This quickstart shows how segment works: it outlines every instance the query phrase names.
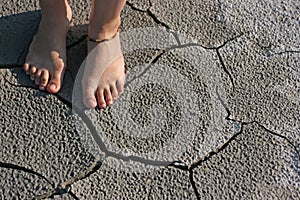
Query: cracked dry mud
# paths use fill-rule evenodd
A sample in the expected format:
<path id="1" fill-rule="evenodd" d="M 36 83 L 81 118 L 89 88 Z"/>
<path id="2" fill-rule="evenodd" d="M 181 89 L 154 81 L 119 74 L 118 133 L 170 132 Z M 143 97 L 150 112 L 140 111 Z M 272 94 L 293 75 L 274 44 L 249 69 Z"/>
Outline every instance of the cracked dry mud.
<path id="1" fill-rule="evenodd" d="M 122 14 L 122 35 L 128 77 L 124 95 L 109 109 L 83 111 L 72 103 L 72 92 L 78 78 L 76 72 L 86 55 L 85 33 L 87 26 L 90 1 L 70 1 L 74 16 L 67 40 L 68 66 L 62 90 L 54 95 L 38 91 L 21 69 L 31 39 L 38 26 L 40 13 L 37 1 L 1 1 L 0 26 L 0 109 L 0 164 L 1 180 L 0 199 L 198 199 L 300 199 L 300 122 L 299 13 L 300 2 L 294 1 L 260 1 L 256 0 L 228 1 L 192 1 L 128 0 Z M 102 133 L 101 138 L 102 146 L 97 146 L 92 136 Z"/>

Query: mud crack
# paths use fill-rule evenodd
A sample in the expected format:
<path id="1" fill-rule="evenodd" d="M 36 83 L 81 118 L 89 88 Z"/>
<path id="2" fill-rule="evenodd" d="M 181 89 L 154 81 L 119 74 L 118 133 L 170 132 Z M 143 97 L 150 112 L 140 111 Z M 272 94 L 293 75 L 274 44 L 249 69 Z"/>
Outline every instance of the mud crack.
<path id="1" fill-rule="evenodd" d="M 37 195 L 31 199 L 38 200 L 48 198 L 52 198 L 57 195 L 62 195 L 67 193 L 71 195 L 73 198 L 78 199 L 75 194 L 71 191 L 71 185 L 76 182 L 80 180 L 82 180 L 88 177 L 92 174 L 96 172 L 100 168 L 102 164 L 102 160 L 101 158 L 97 158 L 87 170 L 81 173 L 80 174 L 69 179 L 64 182 L 60 183 L 55 189 L 49 191 L 49 192 L 39 195 Z"/>
<path id="2" fill-rule="evenodd" d="M 54 183 L 52 182 L 44 176 L 41 174 L 31 169 L 25 168 L 25 167 L 9 163 L 1 162 L 0 163 L 0 168 L 4 168 L 16 170 L 25 172 L 31 174 L 35 175 L 39 177 L 40 177 L 45 180 L 53 187 L 54 187 Z"/>

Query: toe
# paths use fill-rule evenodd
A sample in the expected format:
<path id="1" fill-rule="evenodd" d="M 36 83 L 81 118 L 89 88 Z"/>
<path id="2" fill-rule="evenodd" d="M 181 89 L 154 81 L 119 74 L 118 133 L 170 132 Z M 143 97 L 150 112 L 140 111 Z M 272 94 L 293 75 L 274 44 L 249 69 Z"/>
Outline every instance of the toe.
<path id="1" fill-rule="evenodd" d="M 117 81 L 116 85 L 119 95 L 123 93 L 124 89 L 125 79 L 125 75 Z"/>
<path id="2" fill-rule="evenodd" d="M 60 90 L 61 86 L 62 79 L 63 75 L 64 64 L 62 60 L 60 58 L 55 64 L 55 70 L 53 74 L 51 74 L 51 79 L 47 87 L 48 92 L 52 93 L 56 93 Z"/>
<path id="3" fill-rule="evenodd" d="M 104 91 L 106 103 L 108 106 L 112 105 L 113 101 L 112 95 L 110 89 L 108 88 L 107 87 Z"/>
<path id="4" fill-rule="evenodd" d="M 38 86 L 40 83 L 40 77 L 35 76 L 34 83 Z"/>
<path id="5" fill-rule="evenodd" d="M 104 96 L 104 90 L 102 89 L 97 89 L 97 93 L 98 107 L 101 108 L 105 108 L 106 106 L 106 104 Z"/>
<path id="6" fill-rule="evenodd" d="M 35 66 L 32 66 L 30 69 L 30 76 L 31 80 L 34 80 L 35 78 L 35 74 L 37 70 Z"/>
<path id="7" fill-rule="evenodd" d="M 95 108 L 97 105 L 97 101 L 95 97 L 95 91 L 92 87 L 88 87 L 84 89 L 83 96 L 83 103 L 84 103 L 86 107 L 91 108 Z"/>
<path id="8" fill-rule="evenodd" d="M 30 73 L 29 69 L 30 71 L 30 67 L 29 63 L 25 63 L 23 66 L 23 68 L 26 74 L 28 75 Z"/>
<path id="9" fill-rule="evenodd" d="M 49 74 L 48 70 L 44 70 L 46 69 L 42 70 L 42 73 L 40 77 L 40 82 L 39 89 L 41 90 L 45 90 L 46 87 L 49 79 Z"/>
<path id="10" fill-rule="evenodd" d="M 113 101 L 114 100 L 116 100 L 118 96 L 118 92 L 119 94 L 117 87 L 115 83 L 114 85 L 112 85 L 110 89 Z"/>
<path id="11" fill-rule="evenodd" d="M 38 69 L 35 74 L 35 83 L 36 85 L 40 85 L 40 80 L 42 72 L 42 70 L 40 69 Z"/>
<path id="12" fill-rule="evenodd" d="M 37 86 L 40 84 L 40 77 L 38 78 L 36 78 L 36 76 L 34 81 Z"/>

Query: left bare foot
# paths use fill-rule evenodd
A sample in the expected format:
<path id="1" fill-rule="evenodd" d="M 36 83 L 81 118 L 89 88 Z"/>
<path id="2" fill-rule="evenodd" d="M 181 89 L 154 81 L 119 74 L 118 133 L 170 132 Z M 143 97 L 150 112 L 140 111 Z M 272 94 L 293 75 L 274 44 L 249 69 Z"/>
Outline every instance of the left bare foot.
<path id="1" fill-rule="evenodd" d="M 94 108 L 98 105 L 99 108 L 104 108 L 111 105 L 123 91 L 124 84 L 125 80 L 125 75 L 124 58 L 121 51 L 118 29 L 118 26 L 110 33 L 103 34 L 99 39 L 108 39 L 110 40 L 98 43 L 94 41 L 88 41 L 88 55 L 86 60 L 86 64 L 82 80 L 83 96 L 83 101 L 85 105 L 89 108 Z"/>

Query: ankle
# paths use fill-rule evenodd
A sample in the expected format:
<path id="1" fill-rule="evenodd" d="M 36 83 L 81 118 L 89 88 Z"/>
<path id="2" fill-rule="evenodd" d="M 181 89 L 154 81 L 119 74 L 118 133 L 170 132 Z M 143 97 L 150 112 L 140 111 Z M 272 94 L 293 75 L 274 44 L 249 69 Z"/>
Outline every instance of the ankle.
<path id="1" fill-rule="evenodd" d="M 90 20 L 88 29 L 88 33 L 89 37 L 94 38 L 101 39 L 105 39 L 110 38 L 114 35 L 115 35 L 119 28 L 120 24 L 120 18 L 119 18 L 106 22 L 97 22 L 93 20 Z"/>
<path id="2" fill-rule="evenodd" d="M 62 23 L 66 21 L 68 23 L 70 23 L 72 16 L 72 11 L 68 3 L 65 0 L 64 4 L 60 4 L 55 6 L 51 5 L 51 7 L 49 4 L 47 8 L 42 9 L 42 20 L 49 22 L 60 23 Z M 45 7 L 44 5 L 43 7 Z"/>

